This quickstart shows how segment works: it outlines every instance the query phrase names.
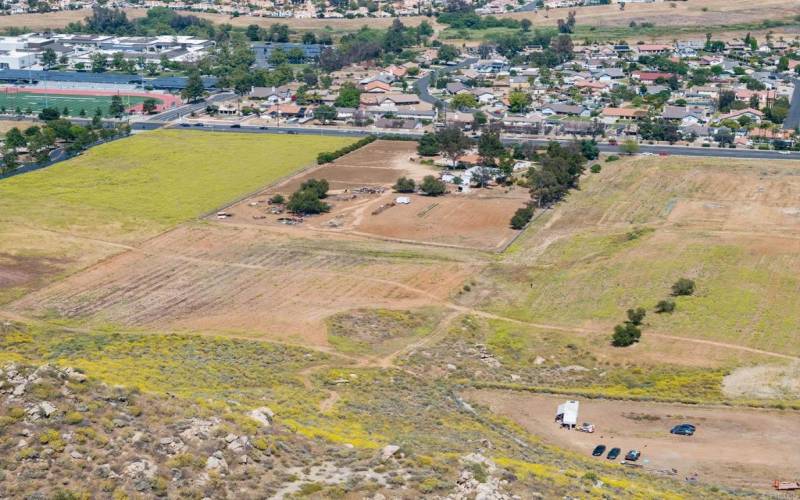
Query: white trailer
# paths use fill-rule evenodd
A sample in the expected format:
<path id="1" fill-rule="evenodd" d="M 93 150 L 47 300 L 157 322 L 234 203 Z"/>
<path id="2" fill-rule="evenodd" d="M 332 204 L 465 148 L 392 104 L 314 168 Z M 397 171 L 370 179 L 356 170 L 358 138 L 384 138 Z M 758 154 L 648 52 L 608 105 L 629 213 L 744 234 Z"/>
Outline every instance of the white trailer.
<path id="1" fill-rule="evenodd" d="M 570 400 L 558 406 L 555 420 L 563 426 L 567 426 L 573 428 L 577 425 L 578 419 L 579 401 Z"/>

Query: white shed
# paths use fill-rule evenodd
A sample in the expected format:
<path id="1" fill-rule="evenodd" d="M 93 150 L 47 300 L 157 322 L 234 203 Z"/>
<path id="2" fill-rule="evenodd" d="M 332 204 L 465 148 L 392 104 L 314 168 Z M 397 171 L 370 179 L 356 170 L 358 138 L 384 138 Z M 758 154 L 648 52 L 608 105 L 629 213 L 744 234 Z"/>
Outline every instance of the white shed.
<path id="1" fill-rule="evenodd" d="M 557 407 L 556 421 L 564 425 L 574 426 L 577 425 L 578 419 L 579 401 L 569 400 Z"/>

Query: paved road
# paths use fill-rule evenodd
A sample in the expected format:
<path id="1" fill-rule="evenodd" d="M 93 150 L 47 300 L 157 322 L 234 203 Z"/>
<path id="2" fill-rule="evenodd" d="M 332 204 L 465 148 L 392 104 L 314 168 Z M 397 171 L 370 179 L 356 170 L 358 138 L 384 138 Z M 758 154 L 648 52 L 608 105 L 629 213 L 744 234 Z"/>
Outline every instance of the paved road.
<path id="1" fill-rule="evenodd" d="M 436 105 L 441 100 L 430 94 L 429 90 L 431 74 L 429 71 L 425 76 L 417 80 L 415 85 L 418 94 L 421 101 Z M 445 74 L 453 72 L 457 70 L 465 68 L 478 61 L 478 58 L 468 58 L 452 66 L 447 66 L 441 69 L 435 70 L 440 74 Z"/>
<path id="2" fill-rule="evenodd" d="M 213 94 L 203 101 L 188 104 L 172 109 L 163 112 L 152 116 L 148 118 L 148 121 L 161 121 L 166 122 L 176 120 L 183 116 L 205 109 L 208 104 L 228 99 L 235 95 L 230 92 L 223 92 L 221 93 Z"/>
<path id="3" fill-rule="evenodd" d="M 515 8 L 515 12 L 535 12 L 538 10 L 537 3 L 536 1 L 532 1 L 516 9 Z"/>
<path id="4" fill-rule="evenodd" d="M 421 136 L 423 132 L 409 131 L 380 131 L 364 129 L 348 129 L 317 127 L 312 128 L 306 127 L 287 126 L 275 127 L 260 127 L 243 125 L 239 127 L 224 125 L 205 124 L 201 126 L 183 124 L 177 128 L 190 130 L 222 132 L 265 134 L 314 135 L 326 135 L 350 137 L 361 137 L 372 134 L 377 135 L 398 135 L 408 137 L 417 138 Z M 800 152 L 785 152 L 742 149 L 691 147 L 684 146 L 656 145 L 640 144 L 640 153 L 660 155 L 675 155 L 701 157 L 714 157 L 748 159 L 795 160 L 800 160 Z M 518 136 L 505 136 L 502 141 L 507 144 L 524 143 L 529 142 L 538 145 L 545 145 L 553 139 Z M 602 152 L 620 154 L 619 146 L 601 143 L 597 145 Z M 132 124 L 134 129 L 147 130 L 141 126 L 152 126 L 154 123 L 142 122 Z M 562 143 L 570 143 L 572 140 L 558 140 Z M 159 126 L 168 124 L 158 122 Z"/>
<path id="5" fill-rule="evenodd" d="M 796 79 L 790 110 L 784 123 L 784 130 L 792 130 L 800 127 L 800 79 Z"/>

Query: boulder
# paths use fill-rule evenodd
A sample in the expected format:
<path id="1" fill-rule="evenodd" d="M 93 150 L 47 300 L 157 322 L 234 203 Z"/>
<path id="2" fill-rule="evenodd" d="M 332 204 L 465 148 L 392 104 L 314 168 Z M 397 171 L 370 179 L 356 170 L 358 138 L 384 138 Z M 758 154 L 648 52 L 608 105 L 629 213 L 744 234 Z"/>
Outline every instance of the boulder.
<path id="1" fill-rule="evenodd" d="M 248 413 L 249 417 L 258 422 L 264 427 L 268 427 L 272 424 L 274 413 L 270 408 L 266 407 L 261 407 L 255 409 Z"/>
<path id="2" fill-rule="evenodd" d="M 381 457 L 382 461 L 386 461 L 397 453 L 400 449 L 400 447 L 396 445 L 386 445 L 381 451 Z"/>

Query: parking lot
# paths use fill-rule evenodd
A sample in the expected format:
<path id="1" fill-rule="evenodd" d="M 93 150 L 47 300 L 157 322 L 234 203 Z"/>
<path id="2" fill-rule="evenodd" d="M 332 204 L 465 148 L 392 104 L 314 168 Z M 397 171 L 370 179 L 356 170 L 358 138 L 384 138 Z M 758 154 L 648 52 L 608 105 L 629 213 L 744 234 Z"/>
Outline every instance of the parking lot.
<path id="1" fill-rule="evenodd" d="M 638 462 L 644 469 L 656 474 L 665 474 L 674 468 L 676 477 L 682 480 L 695 478 L 700 482 L 769 491 L 773 479 L 797 479 L 800 469 L 800 433 L 800 413 L 789 411 L 772 411 L 743 408 L 711 407 L 627 401 L 580 399 L 579 422 L 592 422 L 597 428 L 593 434 L 563 429 L 554 422 L 556 408 L 568 397 L 492 390 L 479 390 L 466 393 L 467 399 L 487 406 L 492 410 L 512 419 L 547 443 L 570 449 L 589 457 L 597 444 L 605 444 L 606 450 L 602 457 L 594 459 L 608 461 L 607 454 L 614 447 L 621 448 L 618 464 L 629 450 L 636 449 L 643 453 Z M 671 435 L 669 431 L 673 426 L 684 422 L 693 424 L 698 428 L 694 436 Z"/>

